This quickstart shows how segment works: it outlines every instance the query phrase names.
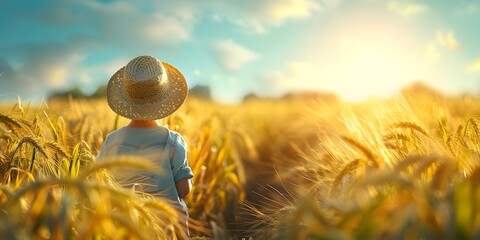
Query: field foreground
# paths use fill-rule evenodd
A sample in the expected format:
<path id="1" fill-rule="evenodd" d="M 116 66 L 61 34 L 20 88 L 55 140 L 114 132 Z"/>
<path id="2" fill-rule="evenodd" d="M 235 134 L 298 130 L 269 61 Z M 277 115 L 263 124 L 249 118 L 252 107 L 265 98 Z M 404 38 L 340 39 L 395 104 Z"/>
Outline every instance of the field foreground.
<path id="1" fill-rule="evenodd" d="M 174 114 L 162 120 L 163 124 L 181 133 L 189 144 L 189 161 L 195 175 L 193 188 L 186 200 L 189 207 L 192 236 L 197 239 L 468 239 L 480 237 L 480 124 L 480 100 L 473 97 L 446 97 L 433 94 L 408 95 L 388 100 L 373 100 L 356 104 L 348 104 L 329 99 L 299 97 L 280 100 L 249 100 L 237 106 L 227 106 L 192 97 Z M 0 234 L 8 239 L 84 239 L 99 238 L 168 239 L 175 238 L 176 214 L 165 202 L 118 187 L 109 171 L 128 167 L 151 169 L 149 164 L 137 159 L 114 159 L 104 164 L 95 164 L 94 158 L 107 133 L 126 124 L 127 120 L 116 116 L 106 105 L 104 100 L 57 100 L 38 106 L 21 103 L 0 105 Z"/>

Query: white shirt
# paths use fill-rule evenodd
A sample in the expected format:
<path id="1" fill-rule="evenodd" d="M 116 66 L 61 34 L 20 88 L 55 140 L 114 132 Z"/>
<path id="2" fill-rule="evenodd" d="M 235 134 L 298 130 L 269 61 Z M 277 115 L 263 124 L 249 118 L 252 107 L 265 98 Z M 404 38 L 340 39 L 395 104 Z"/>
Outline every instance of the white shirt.
<path id="1" fill-rule="evenodd" d="M 104 159 L 114 160 L 115 155 L 127 156 L 131 155 L 144 158 L 162 169 L 162 173 L 157 173 L 133 169 L 122 169 L 113 173 L 115 177 L 124 188 L 134 188 L 143 192 L 172 201 L 173 205 L 187 213 L 187 208 L 183 200 L 179 197 L 175 183 L 181 180 L 193 178 L 193 173 L 188 164 L 187 155 L 187 144 L 180 134 L 165 127 L 159 126 L 140 128 L 130 127 L 126 126 L 111 132 L 107 137 L 100 150 L 97 157 L 97 161 Z"/>

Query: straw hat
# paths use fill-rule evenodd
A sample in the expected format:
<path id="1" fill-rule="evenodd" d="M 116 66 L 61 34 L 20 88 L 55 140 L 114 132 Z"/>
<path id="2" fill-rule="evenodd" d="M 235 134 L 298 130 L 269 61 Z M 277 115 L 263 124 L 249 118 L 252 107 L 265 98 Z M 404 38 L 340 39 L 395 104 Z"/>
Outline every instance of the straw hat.
<path id="1" fill-rule="evenodd" d="M 110 79 L 107 86 L 107 101 L 111 109 L 118 114 L 127 118 L 137 120 L 153 120 L 163 118 L 171 114 L 181 106 L 187 96 L 188 88 L 185 78 L 179 70 L 167 63 L 150 56 L 139 56 L 130 61 L 127 65 L 118 70 Z"/>

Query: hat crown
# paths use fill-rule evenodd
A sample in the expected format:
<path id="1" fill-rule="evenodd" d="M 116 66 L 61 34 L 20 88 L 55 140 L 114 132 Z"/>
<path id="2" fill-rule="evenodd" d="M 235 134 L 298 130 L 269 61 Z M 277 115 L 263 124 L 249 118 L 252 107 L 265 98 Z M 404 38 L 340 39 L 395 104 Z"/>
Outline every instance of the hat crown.
<path id="1" fill-rule="evenodd" d="M 148 80 L 161 79 L 165 72 L 165 71 L 162 65 L 156 58 L 149 56 L 139 56 L 130 61 L 125 67 L 125 75 L 126 79 L 133 81 L 144 81 Z"/>
<path id="2" fill-rule="evenodd" d="M 164 95 L 163 92 L 168 84 L 167 74 L 161 62 L 155 58 L 150 56 L 141 56 L 133 59 L 125 66 L 124 75 L 124 81 L 125 97 L 130 101 L 139 104 L 147 104 L 158 101 Z"/>
<path id="3" fill-rule="evenodd" d="M 139 120 L 149 120 L 160 119 L 171 114 L 183 104 L 188 92 L 188 88 L 186 80 L 182 73 L 178 69 L 166 62 L 162 61 L 150 56 L 141 56 L 133 59 L 126 65 L 118 70 L 110 79 L 107 86 L 107 101 L 112 110 L 123 117 Z"/>

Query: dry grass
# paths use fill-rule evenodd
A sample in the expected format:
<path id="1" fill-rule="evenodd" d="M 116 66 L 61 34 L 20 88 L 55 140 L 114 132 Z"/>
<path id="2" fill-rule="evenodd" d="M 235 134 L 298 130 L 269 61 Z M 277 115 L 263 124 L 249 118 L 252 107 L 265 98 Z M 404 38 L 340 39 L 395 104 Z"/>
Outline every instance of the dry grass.
<path id="1" fill-rule="evenodd" d="M 181 133 L 188 143 L 189 161 L 195 175 L 193 190 L 186 200 L 190 213 L 193 239 L 468 239 L 480 236 L 479 214 L 480 178 L 479 100 L 458 98 L 442 99 L 419 95 L 396 99 L 349 104 L 311 99 L 267 100 L 252 100 L 237 106 L 218 105 L 201 99 L 191 98 L 173 115 L 163 120 L 163 124 Z M 115 164 L 94 165 L 93 160 L 107 133 L 125 124 L 127 120 L 114 115 L 103 101 L 70 100 L 70 102 L 53 102 L 39 106 L 24 105 L 20 102 L 14 106 L 0 107 L 0 179 L 3 183 L 0 194 L 1 219 L 0 232 L 7 238 L 135 238 L 139 239 L 164 238 L 176 227 L 175 215 L 164 202 L 138 196 L 118 187 L 106 170 L 124 167 L 150 168 L 133 159 L 124 159 Z"/>
<path id="2" fill-rule="evenodd" d="M 327 124 L 318 127 L 335 131 L 319 131 L 320 138 L 316 146 L 310 149 L 297 149 L 300 159 L 295 174 L 288 175 L 282 180 L 291 183 L 290 191 L 295 191 L 293 208 L 280 219 L 271 224 L 276 231 L 267 239 L 470 239 L 480 236 L 480 226 L 476 220 L 480 213 L 476 197 L 480 192 L 478 173 L 480 169 L 478 123 L 475 115 L 480 107 L 480 101 L 468 102 L 474 106 L 469 113 L 447 115 L 455 111 L 447 104 L 428 112 L 424 110 L 432 106 L 431 99 L 421 97 L 410 102 L 404 99 L 363 103 L 358 105 L 344 106 L 342 110 L 325 110 L 325 105 L 317 106 L 317 115 L 310 120 Z M 260 206 L 250 211 L 254 216 L 272 212 L 270 203 L 263 211 Z M 330 112 L 341 112 L 343 119 L 331 118 Z M 291 205 L 292 200 L 276 203 L 284 207 Z M 461 99 L 452 99 L 457 107 Z M 441 118 L 436 118 L 435 114 L 442 114 Z M 283 211 L 281 206 L 276 211 Z"/>
<path id="3" fill-rule="evenodd" d="M 178 215 L 161 199 L 146 198 L 119 187 L 108 172 L 113 168 L 138 168 L 152 170 L 152 166 L 147 165 L 138 159 L 120 159 L 96 165 L 94 159 L 107 133 L 125 124 L 127 120 L 115 116 L 102 101 L 87 102 L 70 100 L 70 102 L 50 102 L 46 105 L 26 108 L 20 101 L 10 110 L 2 110 L 0 117 L 0 156 L 2 188 L 0 192 L 0 206 L 2 210 L 1 234 L 11 239 L 19 238 L 58 239 L 72 238 L 81 239 L 100 237 L 110 239 L 128 238 L 139 239 L 171 239 L 176 237 L 175 230 L 178 226 Z M 232 141 L 244 141 L 236 138 L 231 129 L 225 129 L 218 120 L 198 112 L 191 113 L 197 115 L 194 122 L 190 117 L 186 119 L 184 111 L 190 111 L 203 103 L 193 100 L 177 114 L 163 120 L 165 124 L 186 136 L 189 146 L 189 159 L 197 179 L 187 202 L 190 207 L 191 224 L 193 235 L 211 237 L 225 232 L 226 225 L 222 215 L 228 201 L 235 202 L 244 198 L 243 183 L 239 176 L 243 170 L 238 158 L 239 152 L 232 147 Z"/>

